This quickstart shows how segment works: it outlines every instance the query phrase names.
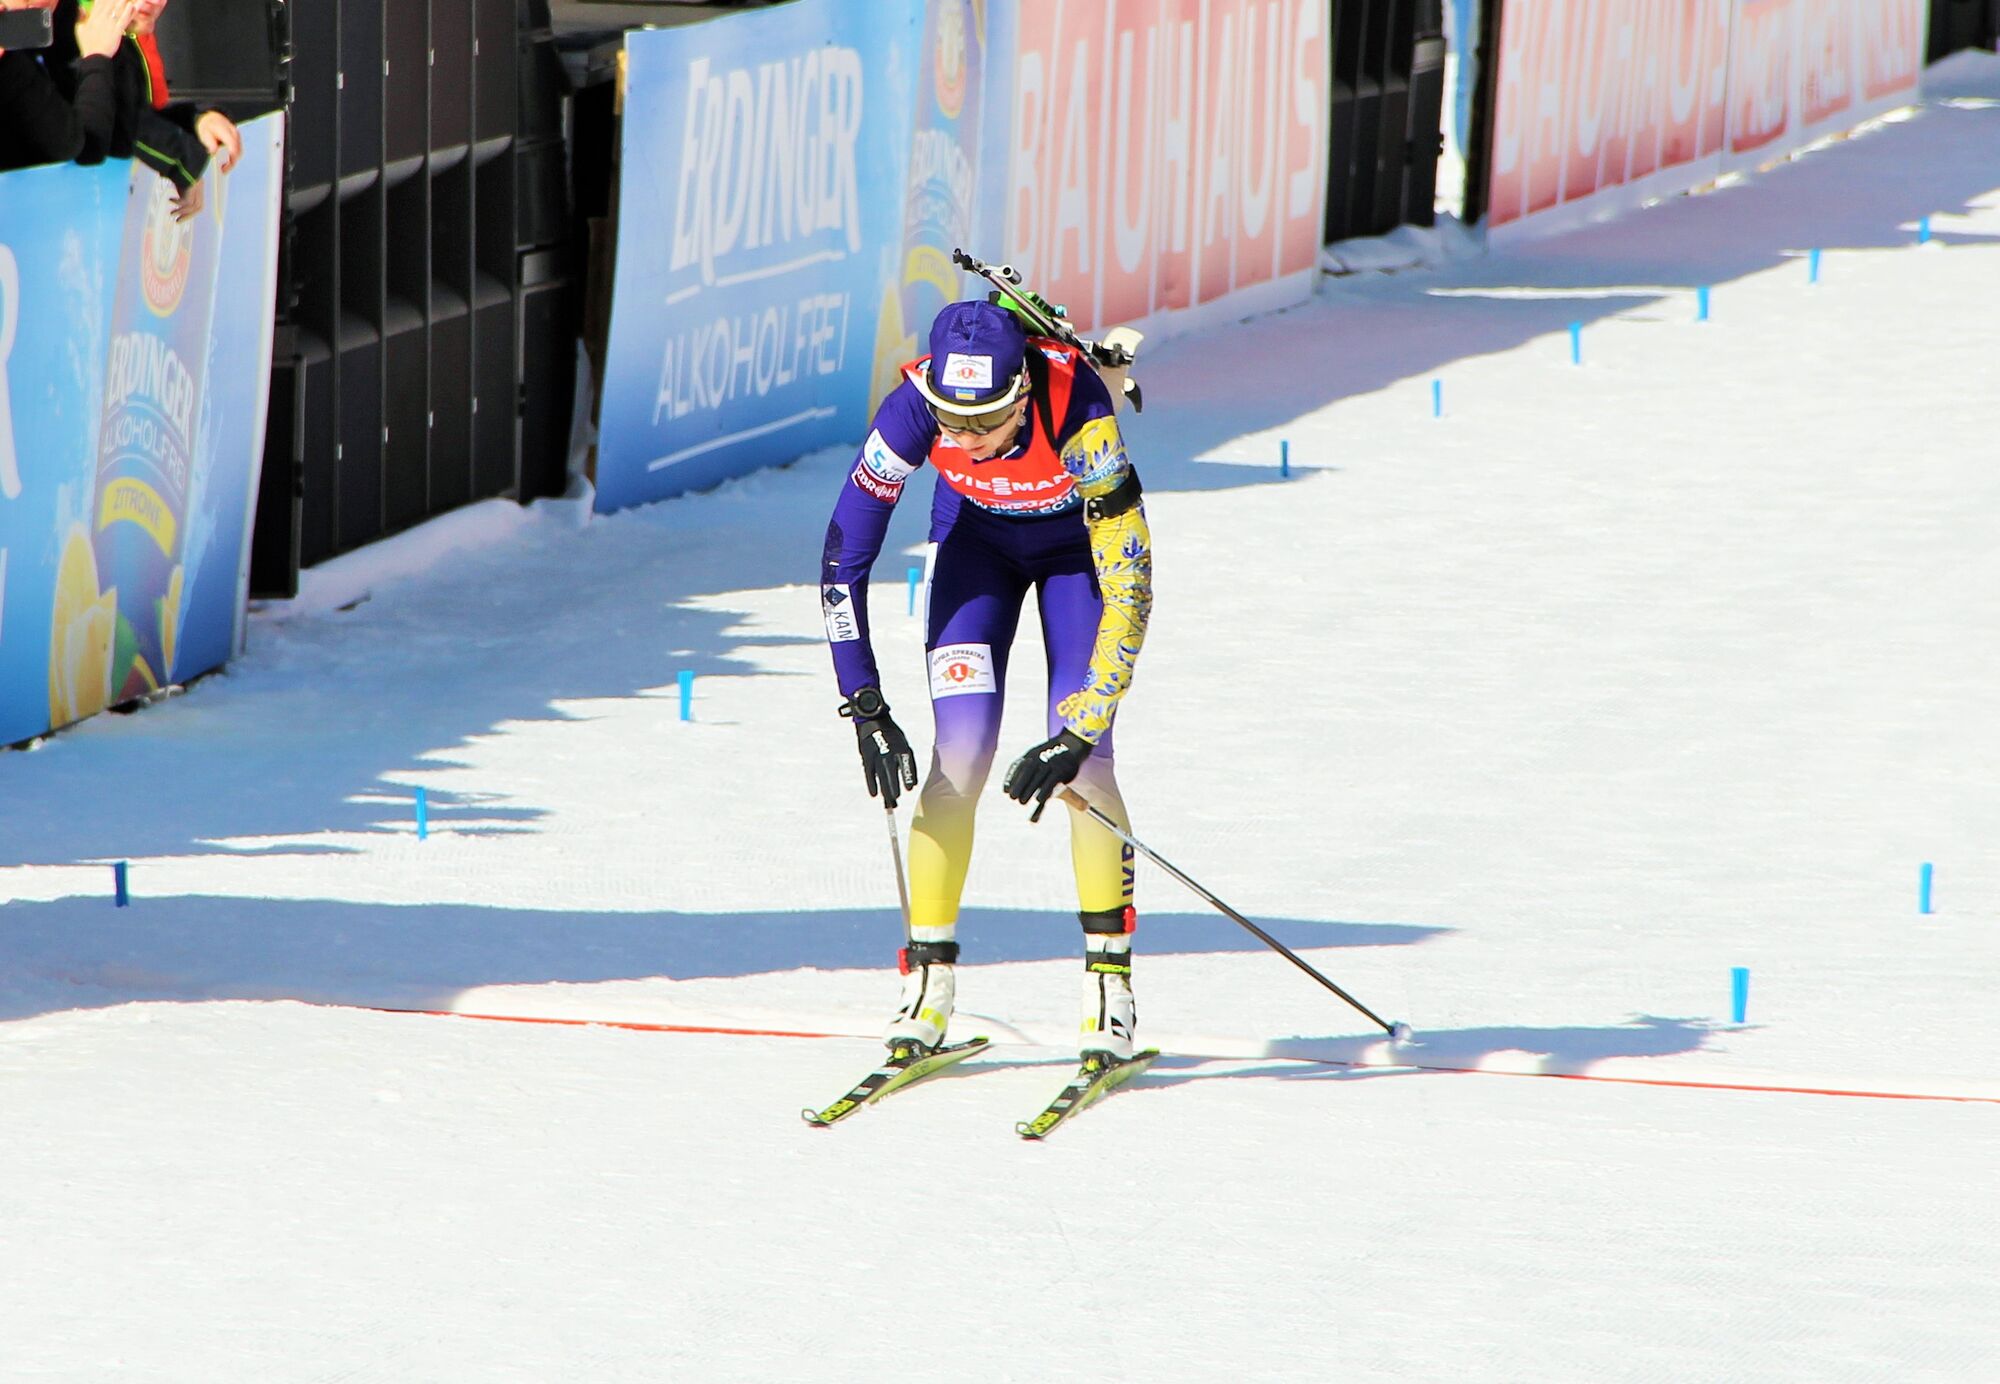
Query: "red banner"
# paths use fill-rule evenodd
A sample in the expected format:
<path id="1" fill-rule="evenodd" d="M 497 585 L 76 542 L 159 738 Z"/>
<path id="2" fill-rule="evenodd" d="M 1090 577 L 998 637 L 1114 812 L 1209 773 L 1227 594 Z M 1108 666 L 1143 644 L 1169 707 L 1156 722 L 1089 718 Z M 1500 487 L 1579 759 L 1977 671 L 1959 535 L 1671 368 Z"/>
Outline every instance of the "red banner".
<path id="1" fill-rule="evenodd" d="M 1202 304 L 1315 266 L 1324 217 L 1328 42 L 1325 0 L 1048 0 L 1020 8 L 1010 131 L 1006 256 L 1087 329 Z"/>
<path id="2" fill-rule="evenodd" d="M 1488 221 L 1493 226 L 1701 159 L 1723 148 L 1729 48 L 1729 0 L 1508 0 L 1501 28 Z"/>
<path id="3" fill-rule="evenodd" d="M 1499 39 L 1488 217 L 1489 228 L 1587 199 L 1606 209 L 1710 179 L 1732 164 L 1754 162 L 1803 145 L 1827 130 L 1852 125 L 1915 91 L 1924 43 L 1926 0 L 1506 0 Z"/>

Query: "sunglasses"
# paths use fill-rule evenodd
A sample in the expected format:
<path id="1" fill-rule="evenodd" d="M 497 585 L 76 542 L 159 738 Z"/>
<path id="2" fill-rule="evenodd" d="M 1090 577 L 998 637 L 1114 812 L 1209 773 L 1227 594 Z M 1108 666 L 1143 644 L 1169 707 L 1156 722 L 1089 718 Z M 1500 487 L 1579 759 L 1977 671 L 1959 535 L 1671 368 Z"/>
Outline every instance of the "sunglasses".
<path id="1" fill-rule="evenodd" d="M 942 429 L 953 433 L 988 434 L 1005 427 L 1014 418 L 1019 398 L 984 412 L 967 414 L 945 411 L 932 402 L 930 408 L 934 418 Z"/>

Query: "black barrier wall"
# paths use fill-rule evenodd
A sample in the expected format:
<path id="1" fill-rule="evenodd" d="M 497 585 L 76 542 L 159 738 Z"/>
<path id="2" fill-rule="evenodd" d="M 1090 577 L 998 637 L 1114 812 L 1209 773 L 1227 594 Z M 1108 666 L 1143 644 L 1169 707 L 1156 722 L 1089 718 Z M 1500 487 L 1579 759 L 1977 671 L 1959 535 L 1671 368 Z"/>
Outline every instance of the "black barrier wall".
<path id="1" fill-rule="evenodd" d="M 1384 234 L 1402 224 L 1433 225 L 1438 157 L 1443 146 L 1440 119 L 1444 96 L 1443 0 L 1332 0 L 1332 69 L 1327 195 L 1324 240 Z"/>
<path id="2" fill-rule="evenodd" d="M 179 90 L 237 95 L 247 83 L 243 50 L 208 41 L 265 15 L 275 19 L 269 78 L 289 104 L 289 162 L 267 452 L 252 554 L 251 592 L 267 597 L 295 594 L 299 569 L 478 498 L 560 493 L 574 374 L 574 321 L 564 129 L 567 89 L 550 41 L 545 0 L 184 0 L 169 9 L 191 37 L 176 41 Z"/>
<path id="3" fill-rule="evenodd" d="M 1969 48 L 1993 49 L 2000 36 L 2000 0 L 1931 0 L 1931 14 L 1926 62 L 1934 62 L 1954 52 Z"/>

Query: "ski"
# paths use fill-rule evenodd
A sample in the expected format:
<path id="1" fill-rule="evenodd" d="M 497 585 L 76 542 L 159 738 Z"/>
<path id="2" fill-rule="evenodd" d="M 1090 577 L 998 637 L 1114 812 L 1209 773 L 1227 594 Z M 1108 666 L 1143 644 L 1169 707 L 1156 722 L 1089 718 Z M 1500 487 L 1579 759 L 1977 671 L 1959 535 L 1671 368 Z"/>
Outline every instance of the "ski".
<path id="1" fill-rule="evenodd" d="M 863 1107 L 960 1062 L 991 1046 L 988 1037 L 980 1036 L 963 1042 L 946 1045 L 926 1051 L 917 1049 L 904 1056 L 894 1056 L 870 1073 L 839 1099 L 823 1109 L 803 1108 L 801 1118 L 815 1128 L 828 1127 Z"/>
<path id="2" fill-rule="evenodd" d="M 1086 1057 L 1075 1075 L 1049 1105 L 1034 1119 L 1016 1123 L 1016 1133 L 1028 1140 L 1042 1140 L 1069 1117 L 1085 1109 L 1147 1069 L 1160 1054 L 1158 1049 L 1146 1049 L 1123 1061 L 1096 1054 Z"/>
<path id="3" fill-rule="evenodd" d="M 1066 309 L 1024 286 L 1020 272 L 1010 265 L 987 263 L 961 249 L 953 249 L 953 262 L 960 268 L 985 280 L 997 291 L 997 303 L 1013 312 L 1034 333 L 1066 344 L 1080 351 L 1104 379 L 1116 405 L 1129 403 L 1135 412 L 1143 410 L 1143 397 L 1139 385 L 1129 377 L 1143 335 L 1130 327 L 1115 327 L 1100 342 L 1083 338 L 1069 320 Z"/>

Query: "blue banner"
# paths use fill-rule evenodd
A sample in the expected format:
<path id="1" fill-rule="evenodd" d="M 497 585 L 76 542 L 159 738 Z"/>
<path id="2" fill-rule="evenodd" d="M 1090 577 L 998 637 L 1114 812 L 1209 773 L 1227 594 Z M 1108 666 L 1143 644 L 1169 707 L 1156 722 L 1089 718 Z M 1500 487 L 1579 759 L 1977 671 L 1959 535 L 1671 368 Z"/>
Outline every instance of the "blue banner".
<path id="1" fill-rule="evenodd" d="M 184 223 L 174 219 L 170 186 L 141 165 L 36 168 L 0 176 L 0 744 L 18 741 L 218 666 L 240 647 L 250 527 L 263 450 L 282 171 L 282 120 L 272 115 L 243 127 L 244 156 L 232 173 L 208 172 L 202 211 Z"/>
<path id="2" fill-rule="evenodd" d="M 860 6 L 835 0 L 803 0 L 771 10 L 629 35 L 621 153 L 618 248 L 600 409 L 596 504 L 603 512 L 696 489 L 866 433 L 880 292 L 899 277 L 907 167 L 925 11 L 921 0 Z"/>

